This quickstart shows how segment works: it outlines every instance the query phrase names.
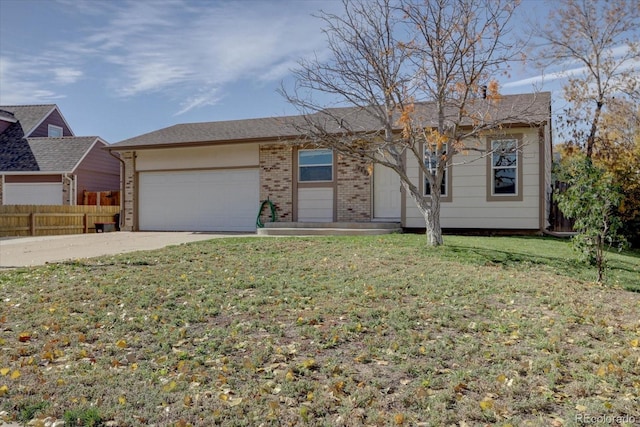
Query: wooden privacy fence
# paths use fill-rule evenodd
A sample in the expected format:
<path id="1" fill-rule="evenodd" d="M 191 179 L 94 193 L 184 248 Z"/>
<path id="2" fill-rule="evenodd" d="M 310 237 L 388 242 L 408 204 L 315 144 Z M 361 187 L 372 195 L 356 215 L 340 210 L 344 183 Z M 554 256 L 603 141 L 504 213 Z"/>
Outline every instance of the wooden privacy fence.
<path id="1" fill-rule="evenodd" d="M 2 205 L 0 209 L 0 237 L 13 236 L 31 236 L 77 234 L 95 232 L 95 222 L 114 222 L 114 217 L 120 210 L 119 206 L 86 206 L 82 205 L 74 206 L 26 205 Z"/>
<path id="2" fill-rule="evenodd" d="M 110 206 L 120 206 L 120 191 L 109 191 L 93 192 L 89 192 L 85 190 L 83 193 L 83 200 L 82 204 L 85 205 Z"/>
<path id="3" fill-rule="evenodd" d="M 575 230 L 573 228 L 575 221 L 565 217 L 562 212 L 559 208 L 557 200 L 555 198 L 555 191 L 563 192 L 567 190 L 568 184 L 562 182 L 556 181 L 554 189 L 554 195 L 552 199 L 550 217 L 549 219 L 552 231 L 561 232 L 572 232 Z"/>

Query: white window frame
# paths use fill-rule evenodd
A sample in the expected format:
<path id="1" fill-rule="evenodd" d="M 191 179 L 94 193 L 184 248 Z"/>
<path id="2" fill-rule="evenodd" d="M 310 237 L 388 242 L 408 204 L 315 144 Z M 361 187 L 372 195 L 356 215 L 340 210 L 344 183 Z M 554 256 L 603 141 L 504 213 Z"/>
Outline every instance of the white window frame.
<path id="1" fill-rule="evenodd" d="M 333 150 L 329 149 L 321 148 L 323 149 L 300 149 L 297 154 L 298 158 L 298 182 L 304 183 L 321 182 L 332 182 L 334 179 L 334 154 Z M 325 180 L 302 180 L 302 168 L 325 167 L 329 166 L 331 168 L 331 179 Z M 321 163 L 309 165 L 302 165 L 300 161 L 301 154 L 308 152 L 318 152 L 323 151 L 328 152 L 331 156 L 331 161 L 328 163 Z"/>
<path id="2" fill-rule="evenodd" d="M 62 127 L 56 125 L 50 124 L 48 124 L 48 137 L 56 138 L 60 138 L 64 136 L 64 132 Z M 55 132 L 55 135 L 51 134 Z"/>

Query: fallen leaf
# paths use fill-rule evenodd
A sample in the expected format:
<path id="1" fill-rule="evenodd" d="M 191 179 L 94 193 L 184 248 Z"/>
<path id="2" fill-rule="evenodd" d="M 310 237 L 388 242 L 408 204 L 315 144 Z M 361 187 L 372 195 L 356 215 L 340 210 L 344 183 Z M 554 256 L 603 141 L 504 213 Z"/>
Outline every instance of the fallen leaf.
<path id="1" fill-rule="evenodd" d="M 2 385 L 4 386 L 0 386 L 0 396 L 3 396 L 8 393 L 8 389 L 9 390 L 7 385 Z"/>
<path id="2" fill-rule="evenodd" d="M 295 375 L 294 375 L 293 371 L 289 370 L 285 376 L 285 379 L 288 381 L 293 381 L 295 379 Z"/>
<path id="3" fill-rule="evenodd" d="M 120 405 L 125 405 L 127 401 L 126 397 L 124 395 L 120 395 L 122 396 L 119 396 L 118 401 Z"/>
<path id="4" fill-rule="evenodd" d="M 21 375 L 19 371 L 18 370 L 14 370 L 11 374 L 10 378 L 14 380 L 19 378 Z"/>
<path id="5" fill-rule="evenodd" d="M 8 368 L 1 368 L 0 371 L 0 375 L 5 376 L 10 372 L 10 369 Z"/>
<path id="6" fill-rule="evenodd" d="M 479 403 L 482 410 L 489 410 L 493 408 L 494 407 L 494 403 L 492 399 L 490 398 L 485 398 Z"/>
<path id="7" fill-rule="evenodd" d="M 454 391 L 457 393 L 461 393 L 467 390 L 468 390 L 468 388 L 467 384 L 463 383 L 460 383 L 455 386 L 454 387 Z"/>
<path id="8" fill-rule="evenodd" d="M 630 341 L 630 345 L 635 348 L 640 347 L 640 339 L 635 339 Z"/>
<path id="9" fill-rule="evenodd" d="M 126 341 L 121 339 L 116 342 L 116 346 L 122 349 L 127 347 L 127 345 Z"/>
<path id="10" fill-rule="evenodd" d="M 396 425 L 400 425 L 404 424 L 405 420 L 405 417 L 403 413 L 399 413 L 394 416 L 394 421 Z"/>
<path id="11" fill-rule="evenodd" d="M 242 403 L 243 398 L 231 398 L 227 400 L 227 403 L 232 407 L 236 406 Z"/>

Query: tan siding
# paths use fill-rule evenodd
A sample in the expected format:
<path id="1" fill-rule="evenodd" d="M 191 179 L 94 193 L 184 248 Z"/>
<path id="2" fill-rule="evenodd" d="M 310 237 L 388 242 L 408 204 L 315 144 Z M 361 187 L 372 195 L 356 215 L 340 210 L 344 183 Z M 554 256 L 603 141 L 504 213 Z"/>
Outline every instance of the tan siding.
<path id="1" fill-rule="evenodd" d="M 298 221 L 303 222 L 332 222 L 334 219 L 333 209 L 334 201 L 334 191 L 333 187 L 319 188 L 298 188 Z"/>
<path id="2" fill-rule="evenodd" d="M 259 165 L 259 144 L 250 143 L 246 144 L 225 145 L 204 147 L 153 149 L 137 151 L 136 163 L 137 171 L 172 170 L 201 169 L 214 168 L 228 168 L 254 166 Z"/>
<path id="3" fill-rule="evenodd" d="M 539 153 L 543 146 L 539 142 L 537 128 L 513 129 L 513 133 L 525 134 L 523 140 L 524 145 L 521 157 L 522 177 L 522 201 L 487 201 L 486 174 L 488 160 L 478 153 L 472 152 L 455 156 L 454 163 L 468 163 L 455 165 L 451 170 L 453 182 L 453 201 L 441 204 L 441 224 L 443 228 L 516 229 L 538 229 L 540 220 Z M 412 200 L 407 196 L 405 227 L 425 228 L 424 219 Z M 414 159 L 408 158 L 408 175 L 418 183 L 418 165 Z"/>

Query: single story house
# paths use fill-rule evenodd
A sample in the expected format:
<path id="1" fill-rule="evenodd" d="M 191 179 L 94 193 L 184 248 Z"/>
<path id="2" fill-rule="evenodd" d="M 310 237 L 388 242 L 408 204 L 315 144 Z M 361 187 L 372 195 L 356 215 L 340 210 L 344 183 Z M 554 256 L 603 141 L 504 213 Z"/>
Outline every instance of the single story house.
<path id="1" fill-rule="evenodd" d="M 40 105 L 0 106 L 0 205 L 74 205 L 82 203 L 84 191 L 96 191 L 117 190 L 120 186 L 120 162 L 103 149 L 108 143 L 97 136 L 77 137 L 55 104 Z"/>
<path id="2" fill-rule="evenodd" d="M 179 124 L 125 140 L 109 146 L 108 150 L 118 153 L 123 163 L 123 189 L 121 225 L 124 230 L 207 231 L 256 231 L 256 218 L 261 202 L 268 199 L 275 204 L 278 222 L 399 222 L 404 229 L 424 228 L 424 220 L 411 198 L 402 191 L 398 176 L 388 168 L 346 157 L 327 149 L 300 145 L 296 123 L 303 116 L 291 116 L 201 123 Z M 441 210 L 441 221 L 443 229 L 541 231 L 547 228 L 552 148 L 550 128 L 551 106 L 549 93 L 506 95 L 500 102 L 507 108 L 529 102 L 536 116 L 504 122 L 499 133 L 489 134 L 482 141 L 483 146 L 490 147 L 497 142 L 517 144 L 518 150 L 510 159 L 509 170 L 495 167 L 492 157 L 473 151 L 458 154 L 447 171 Z M 407 173 L 423 191 L 428 191 L 416 160 L 407 159 Z M 508 185 L 499 175 L 507 176 Z M 345 114 L 354 111 L 345 107 Z"/>

